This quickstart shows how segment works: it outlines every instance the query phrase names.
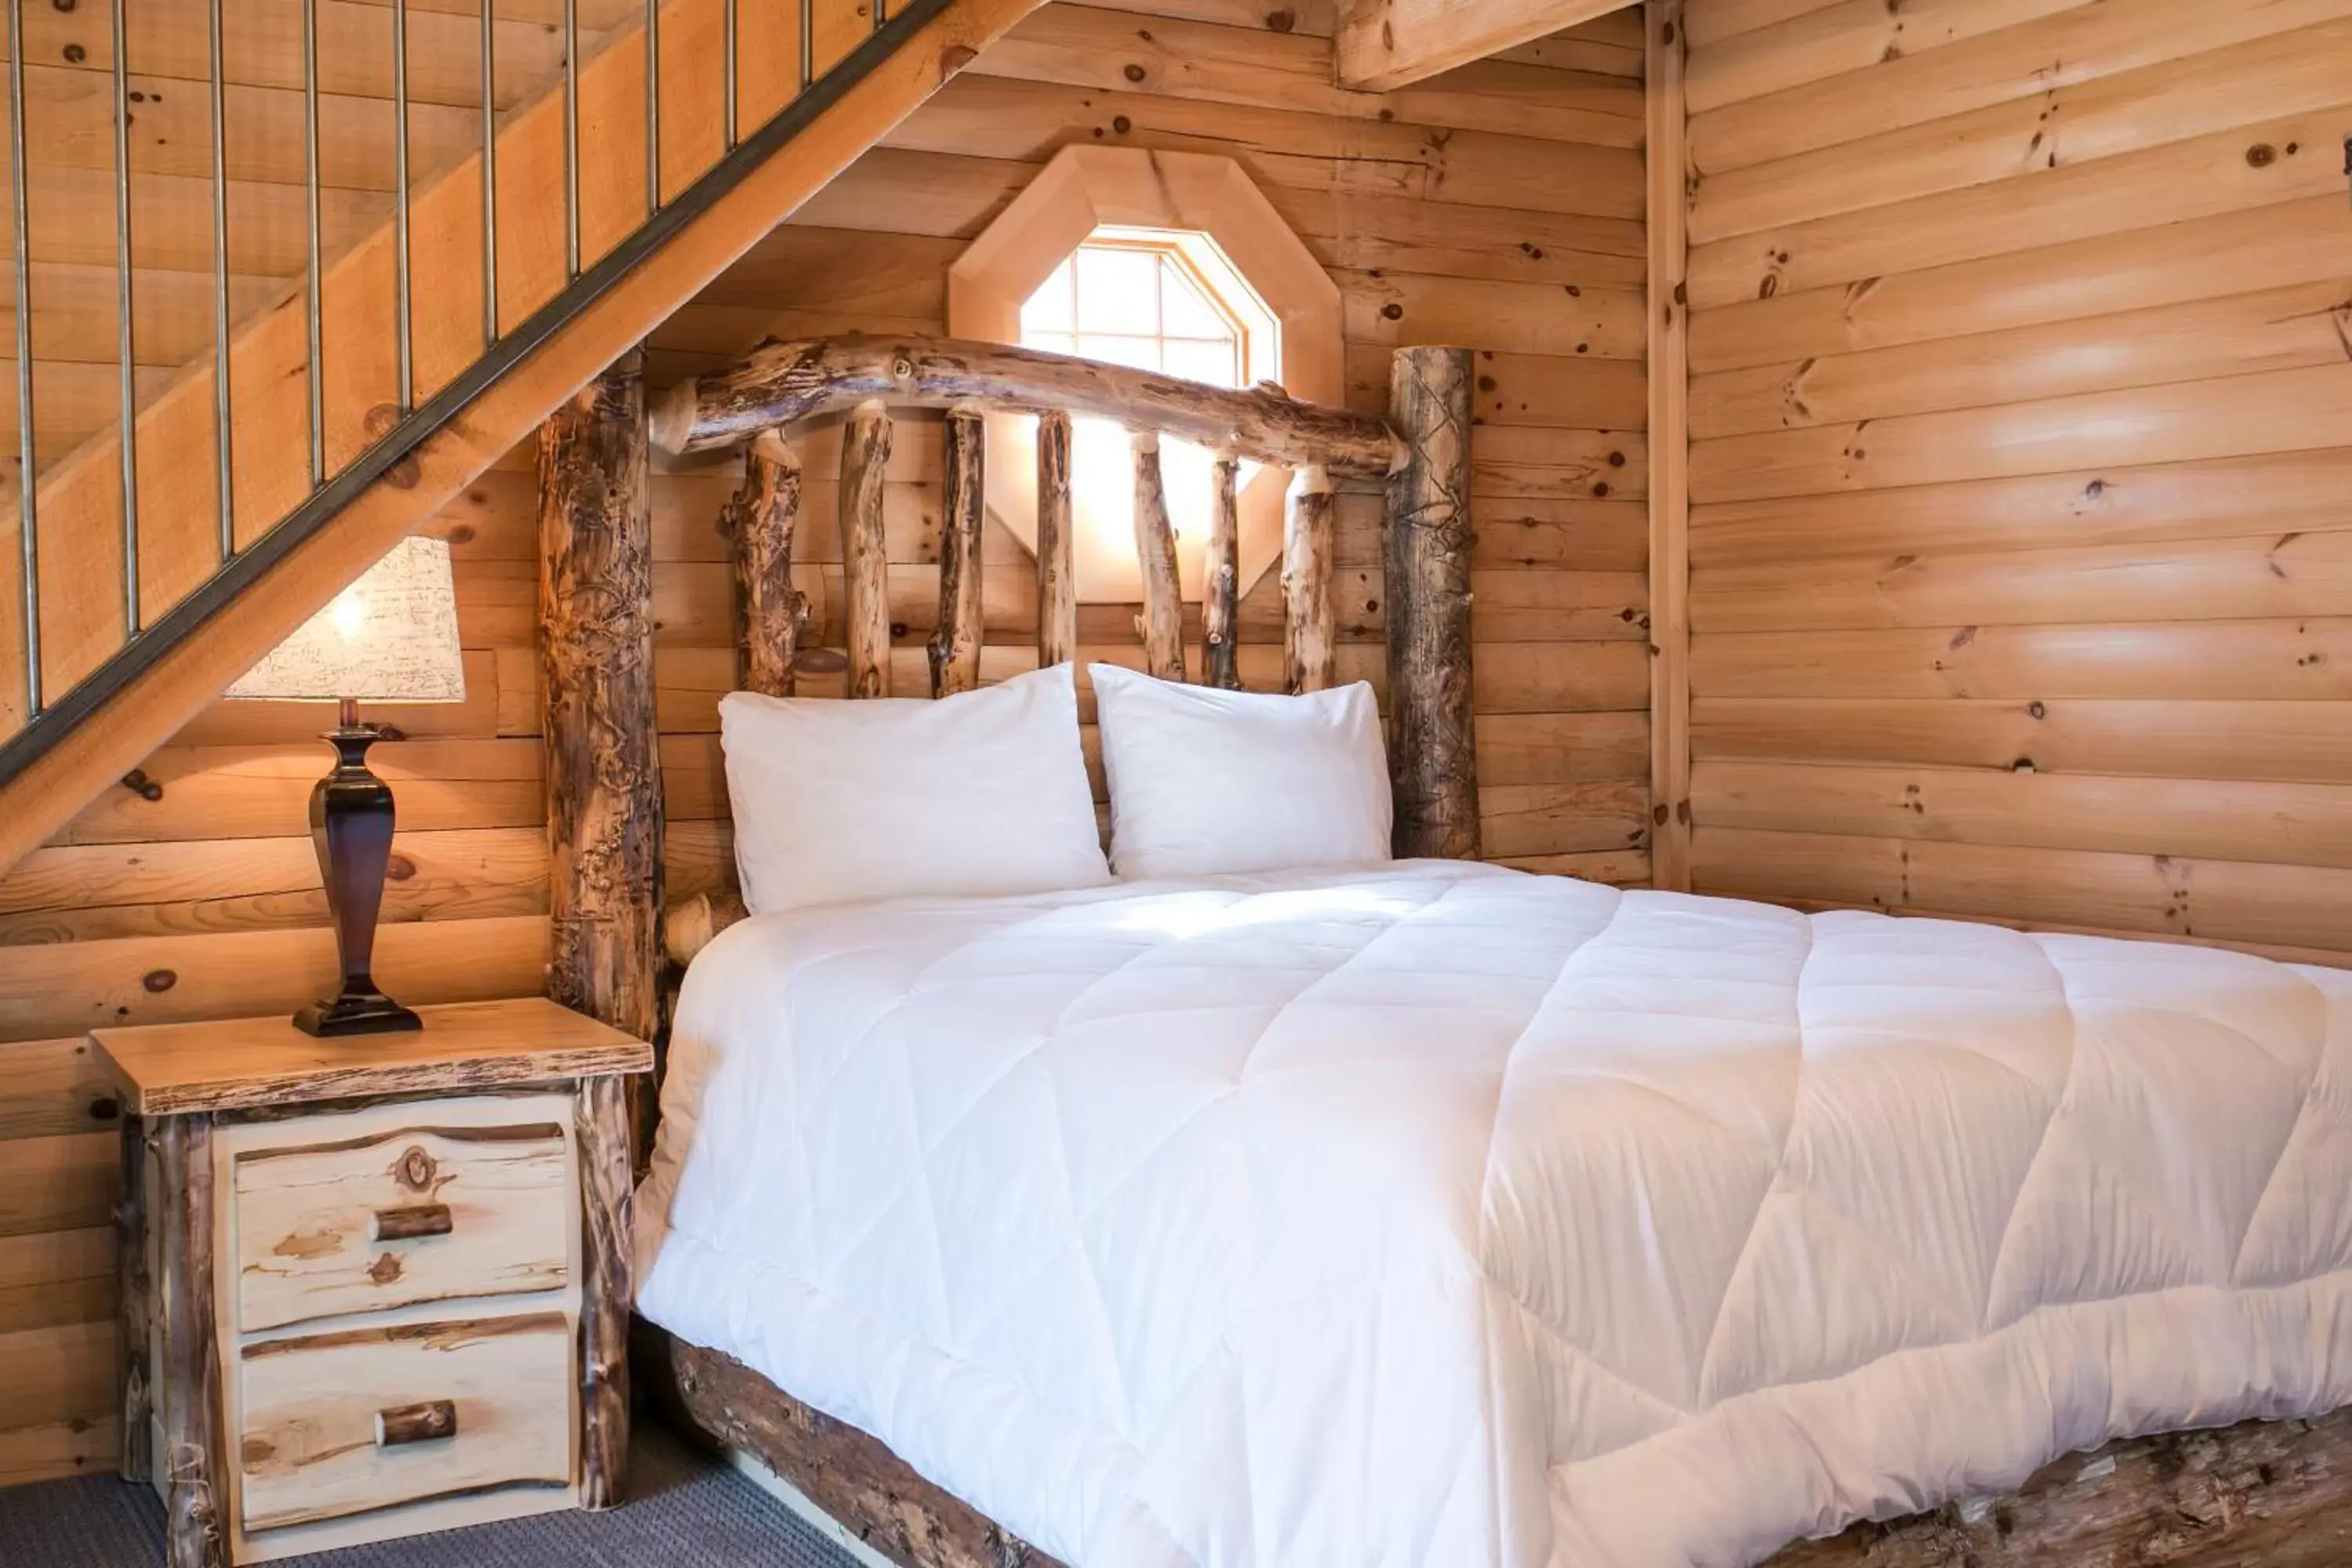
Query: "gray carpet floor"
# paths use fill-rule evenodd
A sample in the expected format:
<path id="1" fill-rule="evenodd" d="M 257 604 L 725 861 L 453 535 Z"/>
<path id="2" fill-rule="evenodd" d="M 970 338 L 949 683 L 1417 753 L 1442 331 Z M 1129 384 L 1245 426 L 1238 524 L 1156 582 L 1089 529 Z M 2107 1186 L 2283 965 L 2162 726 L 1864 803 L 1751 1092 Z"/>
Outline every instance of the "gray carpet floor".
<path id="1" fill-rule="evenodd" d="M 689 1449 L 667 1432 L 641 1422 L 634 1444 L 628 1503 L 617 1510 L 596 1515 L 560 1513 L 288 1560 L 286 1568 L 854 1568 L 851 1560 L 780 1503 L 719 1461 Z M 0 1490 L 0 1568 L 160 1568 L 163 1562 L 163 1510 L 151 1490 L 102 1476 Z"/>

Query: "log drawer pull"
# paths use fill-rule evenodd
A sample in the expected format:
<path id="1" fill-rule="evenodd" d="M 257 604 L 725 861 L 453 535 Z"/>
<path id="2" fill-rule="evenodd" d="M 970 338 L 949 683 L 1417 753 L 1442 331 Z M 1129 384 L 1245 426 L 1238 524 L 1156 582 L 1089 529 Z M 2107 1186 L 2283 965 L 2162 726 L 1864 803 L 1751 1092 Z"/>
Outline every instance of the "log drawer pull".
<path id="1" fill-rule="evenodd" d="M 455 1225 L 450 1208 L 443 1204 L 427 1204 L 374 1210 L 369 1218 L 369 1241 L 375 1242 L 410 1240 L 451 1235 Z"/>
<path id="2" fill-rule="evenodd" d="M 456 1437 L 457 1431 L 457 1409 L 453 1401 L 440 1400 L 377 1411 L 374 1419 L 375 1445 L 380 1448 L 390 1448 Z"/>

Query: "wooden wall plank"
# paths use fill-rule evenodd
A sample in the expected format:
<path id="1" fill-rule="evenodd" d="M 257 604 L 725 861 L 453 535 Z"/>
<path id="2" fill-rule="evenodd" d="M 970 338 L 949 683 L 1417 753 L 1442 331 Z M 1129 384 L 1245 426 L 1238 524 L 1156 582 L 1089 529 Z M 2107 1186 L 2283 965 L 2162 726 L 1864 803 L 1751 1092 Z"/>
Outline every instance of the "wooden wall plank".
<path id="1" fill-rule="evenodd" d="M 1691 0 L 1702 46 L 1693 62 L 1695 164 L 1691 581 L 1696 882 L 1808 907 L 1856 905 L 2216 942 L 2349 964 L 2342 791 L 2352 777 L 2352 528 L 2346 332 L 2352 330 L 2352 229 L 2336 156 L 2352 79 L 2352 2 L 2217 7 L 2179 0 L 1781 8 L 1774 0 Z"/>
<path id="2" fill-rule="evenodd" d="M 1693 746 L 1717 759 L 1839 762 L 2204 779 L 2229 777 L 2277 782 L 2338 783 L 2352 777 L 2352 731 L 2338 703 L 2323 701 L 2080 698 L 2020 700 L 1979 699 L 1709 697 L 1694 705 Z"/>

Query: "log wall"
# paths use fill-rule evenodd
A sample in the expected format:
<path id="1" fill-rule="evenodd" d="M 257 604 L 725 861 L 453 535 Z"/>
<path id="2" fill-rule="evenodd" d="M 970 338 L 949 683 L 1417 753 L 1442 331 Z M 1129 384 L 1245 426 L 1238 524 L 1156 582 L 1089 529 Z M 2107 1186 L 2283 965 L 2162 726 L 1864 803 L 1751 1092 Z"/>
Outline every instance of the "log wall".
<path id="1" fill-rule="evenodd" d="M 2352 121 L 2352 0 L 2231 6 L 2185 0 L 2082 0 L 1936 8 L 1933 18 L 1870 5 L 1688 0 L 1691 641 L 1693 875 L 1700 890 L 2208 939 L 2337 958 L 2352 955 L 2352 236 L 2340 149 Z"/>
<path id="2" fill-rule="evenodd" d="M 1266 6 L 1118 0 L 1115 7 L 1051 5 L 653 337 L 653 384 L 730 359 L 768 333 L 944 330 L 947 265 L 1060 146 L 1076 140 L 1191 148 L 1237 156 L 1338 279 L 1347 297 L 1351 399 L 1381 409 L 1393 345 L 1466 341 L 1480 353 L 1478 726 L 1490 854 L 1623 880 L 1644 877 L 1643 496 L 1640 30 L 1622 17 L 1386 98 L 1331 89 L 1329 0 Z M 156 797 L 117 787 L 0 882 L 0 1484 L 114 1465 L 114 1116 L 78 1038 L 90 1026 L 289 1011 L 331 983 L 334 953 L 302 813 L 331 754 L 314 738 L 332 716 L 299 704 L 217 703 L 142 766 Z M 434 525 L 454 543 L 469 690 L 462 706 L 369 710 L 404 732 L 370 758 L 396 791 L 401 827 L 377 951 L 379 977 L 410 1004 L 540 994 L 546 981 L 548 893 L 535 641 L 537 495 L 528 444 L 482 477 Z M 733 683 L 731 552 L 722 516 L 742 477 L 733 460 L 696 460 L 654 477 L 657 687 L 671 896 L 711 889 L 729 868 L 715 701 Z M 941 424 L 912 413 L 902 418 L 886 492 L 896 691 L 927 690 L 925 643 L 938 618 Z M 837 427 L 809 432 L 793 577 L 811 602 L 806 647 L 843 647 Z M 1370 488 L 1340 496 L 1341 679 L 1381 678 L 1380 496 Z M 1019 544 L 988 529 L 983 680 L 1034 665 L 1035 574 Z M 552 68 L 552 0 L 500 0 L 500 95 Z M 1241 607 L 1242 671 L 1261 690 L 1282 679 L 1282 603 L 1271 574 Z M 412 4 L 412 80 L 439 69 L 461 118 L 475 57 L 426 50 L 426 32 L 470 9 Z M 203 210 L 138 221 L 163 268 L 198 273 L 209 264 Z M 1083 605 L 1080 655 L 1140 662 L 1130 606 Z M 110 376 L 111 327 L 64 349 Z M 155 85 L 169 116 L 199 103 L 180 73 Z M 39 23 L 103 38 L 104 6 Z M 321 14 L 381 18 L 368 0 L 322 0 Z M 287 60 L 256 60 L 255 85 L 286 86 Z M 843 674 L 803 670 L 803 693 L 839 691 Z M 156 0 L 133 13 L 201 16 L 193 2 Z M 1192 668 L 1204 668 L 1196 610 L 1187 620 Z M 583 27 L 626 10 L 583 0 Z M 380 157 L 352 187 L 386 188 Z M 146 70 L 176 58 L 133 42 Z"/>

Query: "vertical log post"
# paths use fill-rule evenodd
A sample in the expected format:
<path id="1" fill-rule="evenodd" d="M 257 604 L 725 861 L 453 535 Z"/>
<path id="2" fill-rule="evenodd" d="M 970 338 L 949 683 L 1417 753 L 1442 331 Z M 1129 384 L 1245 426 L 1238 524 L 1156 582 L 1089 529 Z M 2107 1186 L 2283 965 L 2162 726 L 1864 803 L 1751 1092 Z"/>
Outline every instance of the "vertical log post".
<path id="1" fill-rule="evenodd" d="M 628 1079 L 601 1076 L 582 1080 L 575 1090 L 575 1133 L 583 1195 L 583 1267 L 580 1335 L 581 1504 L 584 1510 L 604 1510 L 620 1504 L 629 1450 L 630 1394 L 626 1354 L 634 1286 L 629 1232 L 633 1194 L 631 1144 L 627 1118 Z"/>
<path id="2" fill-rule="evenodd" d="M 662 826 L 653 651 L 653 567 L 642 353 L 632 353 L 565 402 L 542 426 L 540 452 L 540 616 L 552 951 L 550 994 L 556 1000 L 645 1040 L 656 1027 Z"/>
<path id="3" fill-rule="evenodd" d="M 663 813 L 653 663 L 652 549 L 642 352 L 628 354 L 562 405 L 542 427 L 539 461 L 541 511 L 540 605 L 551 941 L 550 994 L 556 1000 L 646 1040 L 655 1037 L 659 1002 Z M 626 1269 L 618 1276 L 619 1295 L 597 1310 L 583 1302 L 582 1326 L 583 1506 L 604 1509 L 618 1503 L 627 1442 L 625 1329 L 600 1327 L 599 1310 L 627 1317 Z M 649 1145 L 649 1079 L 612 1081 L 608 1156 L 624 1165 Z M 592 1251 L 586 1299 L 594 1301 L 599 1289 Z"/>
<path id="4" fill-rule="evenodd" d="M 1182 608 L 1174 536 L 1163 485 L 1159 437 L 1155 431 L 1134 434 L 1134 526 L 1144 605 L 1139 623 L 1148 672 L 1157 679 L 1181 682 L 1186 679 L 1182 630 Z"/>
<path id="5" fill-rule="evenodd" d="M 1038 654 L 1040 668 L 1072 660 L 1076 648 L 1077 595 L 1075 574 L 1072 483 L 1072 423 L 1067 413 L 1054 410 L 1040 416 L 1037 436 L 1037 486 L 1036 556 L 1039 579 Z"/>
<path id="6" fill-rule="evenodd" d="M 212 1125 L 208 1115 L 192 1114 L 162 1119 L 157 1125 L 158 1214 L 162 1274 L 163 1456 L 168 1568 L 226 1568 L 223 1470 L 228 1463 L 215 1313 Z"/>
<path id="7" fill-rule="evenodd" d="M 845 563 L 845 605 L 848 668 L 848 695 L 856 700 L 889 697 L 891 641 L 884 507 L 886 475 L 893 450 L 893 424 L 886 405 L 873 400 L 853 409 L 844 432 L 839 489 L 839 515 Z"/>
<path id="8" fill-rule="evenodd" d="M 152 1421 L 153 1407 L 150 1331 L 153 1321 L 152 1279 L 148 1253 L 146 1126 L 140 1117 L 125 1116 L 121 1130 L 121 1194 L 115 1214 L 122 1370 L 119 1470 L 122 1479 L 144 1486 L 152 1484 L 154 1475 Z"/>
<path id="9" fill-rule="evenodd" d="M 1208 684 L 1224 689 L 1240 689 L 1242 683 L 1238 668 L 1239 599 L 1238 503 L 1239 459 L 1230 452 L 1217 453 L 1213 468 L 1211 525 L 1206 545 L 1203 618 Z"/>
<path id="10" fill-rule="evenodd" d="M 1337 624 L 1336 548 L 1336 500 L 1328 470 L 1318 466 L 1299 471 L 1289 500 L 1282 575 L 1285 612 L 1285 689 L 1293 695 L 1327 689 L 1335 683 Z"/>
<path id="11" fill-rule="evenodd" d="M 943 497 L 939 620 L 929 647 L 931 691 L 934 699 L 973 689 L 978 685 L 983 634 L 982 532 L 984 513 L 985 416 L 978 407 L 958 406 L 948 411 L 943 447 Z"/>
<path id="12" fill-rule="evenodd" d="M 1689 310 L 1686 283 L 1689 264 L 1686 37 L 1684 0 L 1648 0 L 1646 73 L 1649 296 L 1647 350 L 1652 679 L 1651 701 L 1652 886 L 1661 889 L 1687 891 L 1692 888 L 1691 711 L 1689 584 Z"/>
<path id="13" fill-rule="evenodd" d="M 768 696 L 790 696 L 800 633 L 809 606 L 793 583 L 793 553 L 801 498 L 802 468 L 798 456 L 778 431 L 770 430 L 757 437 L 747 448 L 745 481 L 728 507 L 728 528 L 731 542 L 737 648 L 737 683 L 740 689 Z"/>
<path id="14" fill-rule="evenodd" d="M 1392 365 L 1391 421 L 1407 447 L 1406 461 L 1389 479 L 1385 553 L 1391 764 L 1395 806 L 1394 845 L 1398 857 L 1476 858 L 1480 852 L 1472 672 L 1470 482 L 1473 360 L 1467 349 L 1424 347 L 1398 350 Z"/>

